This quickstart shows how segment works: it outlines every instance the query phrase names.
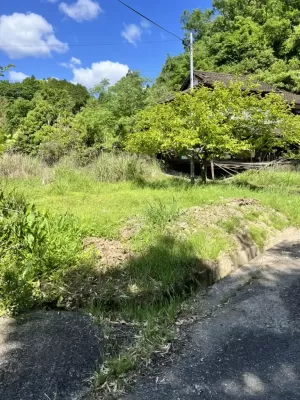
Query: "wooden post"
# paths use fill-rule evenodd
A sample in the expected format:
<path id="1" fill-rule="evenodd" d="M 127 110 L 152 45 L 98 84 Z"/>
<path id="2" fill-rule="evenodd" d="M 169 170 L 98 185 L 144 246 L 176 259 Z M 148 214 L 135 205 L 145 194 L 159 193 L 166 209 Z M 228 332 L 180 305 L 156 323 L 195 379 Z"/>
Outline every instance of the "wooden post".
<path id="1" fill-rule="evenodd" d="M 193 156 L 190 160 L 190 174 L 191 184 L 194 185 L 195 183 L 195 162 Z"/>
<path id="2" fill-rule="evenodd" d="M 210 161 L 211 165 L 211 173 L 212 179 L 214 182 L 215 178 L 215 174 L 214 165 L 214 161 L 212 160 Z"/>

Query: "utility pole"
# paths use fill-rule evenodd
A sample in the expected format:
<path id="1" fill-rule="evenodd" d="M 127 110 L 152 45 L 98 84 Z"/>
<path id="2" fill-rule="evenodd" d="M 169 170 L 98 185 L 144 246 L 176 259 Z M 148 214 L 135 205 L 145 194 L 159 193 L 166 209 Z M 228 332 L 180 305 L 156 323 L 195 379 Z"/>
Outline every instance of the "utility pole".
<path id="1" fill-rule="evenodd" d="M 194 33 L 190 32 L 190 78 L 190 86 L 191 92 L 194 88 L 194 64 L 193 45 L 193 34 Z M 195 164 L 194 155 L 194 151 L 192 148 L 192 155 L 190 161 L 190 174 L 191 184 L 194 185 L 195 183 Z"/>
<path id="2" fill-rule="evenodd" d="M 193 34 L 194 33 L 190 32 L 190 84 L 192 91 L 194 87 L 194 63 L 193 46 Z"/>

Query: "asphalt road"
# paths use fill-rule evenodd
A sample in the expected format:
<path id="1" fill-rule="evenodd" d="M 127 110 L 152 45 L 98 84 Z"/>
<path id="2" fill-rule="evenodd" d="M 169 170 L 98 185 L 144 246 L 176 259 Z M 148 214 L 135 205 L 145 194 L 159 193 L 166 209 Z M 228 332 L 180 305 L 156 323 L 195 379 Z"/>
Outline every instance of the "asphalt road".
<path id="1" fill-rule="evenodd" d="M 184 347 L 179 354 L 173 356 L 173 361 L 166 366 L 156 368 L 151 375 L 140 379 L 130 395 L 125 400 L 192 400 L 196 399 L 233 400 L 241 399 L 246 400 L 254 399 L 267 400 L 300 400 L 300 238 L 294 236 L 271 249 L 262 256 L 213 287 L 206 297 L 197 299 L 195 304 L 201 318 L 189 329 Z"/>
<path id="2" fill-rule="evenodd" d="M 89 388 L 88 380 L 94 373 L 101 360 L 101 355 L 103 344 L 103 335 L 99 327 L 94 324 L 89 316 L 73 312 L 39 311 L 28 314 L 17 320 L 10 318 L 0 318 L 0 400 L 79 400 L 84 399 Z"/>

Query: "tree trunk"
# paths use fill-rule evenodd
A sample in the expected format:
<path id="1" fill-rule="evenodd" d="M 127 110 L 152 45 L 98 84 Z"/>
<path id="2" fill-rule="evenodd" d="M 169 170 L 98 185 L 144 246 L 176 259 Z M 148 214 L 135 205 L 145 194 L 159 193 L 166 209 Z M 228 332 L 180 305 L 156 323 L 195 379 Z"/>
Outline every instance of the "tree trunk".
<path id="1" fill-rule="evenodd" d="M 195 183 L 195 161 L 193 157 L 190 160 L 190 176 L 191 184 L 194 185 Z"/>
<path id="2" fill-rule="evenodd" d="M 205 159 L 203 159 L 201 165 L 201 178 L 203 183 L 207 183 L 207 160 Z"/>

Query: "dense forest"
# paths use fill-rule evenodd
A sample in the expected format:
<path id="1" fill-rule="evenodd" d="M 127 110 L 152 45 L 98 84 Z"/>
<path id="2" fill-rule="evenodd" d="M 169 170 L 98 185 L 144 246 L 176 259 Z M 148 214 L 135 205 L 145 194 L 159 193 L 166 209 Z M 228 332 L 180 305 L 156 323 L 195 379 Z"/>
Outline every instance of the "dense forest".
<path id="1" fill-rule="evenodd" d="M 48 79 L 38 80 L 33 77 L 27 78 L 23 82 L 11 83 L 6 80 L 0 81 L 0 144 L 2 151 L 11 151 L 37 155 L 50 164 L 72 151 L 79 153 L 83 162 L 102 149 L 123 148 L 126 135 L 131 132 L 136 114 L 147 107 L 153 105 L 170 94 L 179 90 L 181 84 L 189 73 L 189 49 L 186 44 L 181 55 L 168 57 L 157 80 L 151 85 L 150 81 L 135 71 L 131 71 L 112 87 L 105 78 L 89 92 L 84 86 L 73 84 L 65 80 Z M 187 38 L 191 30 L 195 36 L 195 70 L 223 71 L 238 74 L 249 74 L 255 78 L 300 94 L 300 0 L 213 0 L 213 9 L 184 11 L 181 17 L 183 36 Z M 6 72 L 2 66 L 0 75 Z"/>
<path id="2" fill-rule="evenodd" d="M 33 77 L 27 78 L 22 83 L 11 83 L 5 80 L 0 81 L 0 139 L 2 150 L 15 151 L 39 156 L 45 161 L 51 164 L 70 151 L 76 151 L 82 155 L 83 161 L 85 156 L 90 157 L 92 152 L 96 153 L 102 149 L 109 149 L 120 146 L 133 116 L 140 110 L 151 104 L 155 103 L 159 97 L 163 95 L 161 88 L 151 88 L 147 86 L 147 81 L 137 72 L 130 72 L 114 86 L 109 86 L 109 81 L 103 80 L 89 92 L 83 85 L 75 85 L 65 80 L 48 79 L 40 81 Z"/>

